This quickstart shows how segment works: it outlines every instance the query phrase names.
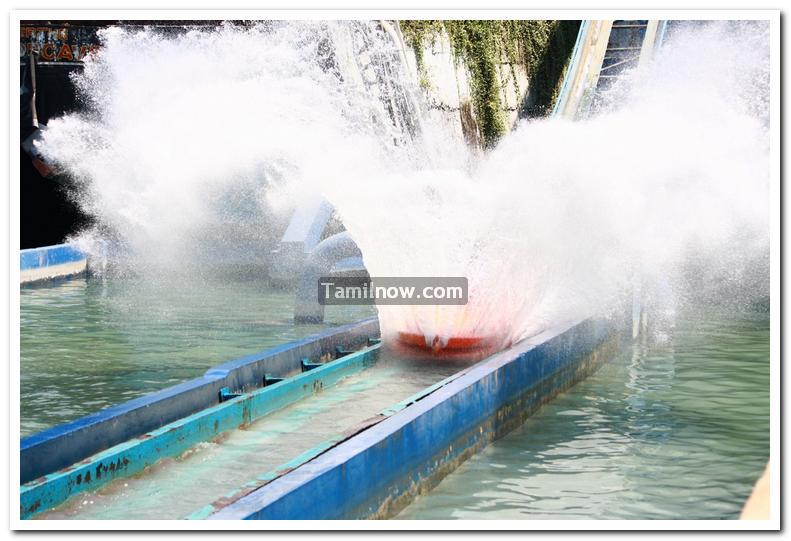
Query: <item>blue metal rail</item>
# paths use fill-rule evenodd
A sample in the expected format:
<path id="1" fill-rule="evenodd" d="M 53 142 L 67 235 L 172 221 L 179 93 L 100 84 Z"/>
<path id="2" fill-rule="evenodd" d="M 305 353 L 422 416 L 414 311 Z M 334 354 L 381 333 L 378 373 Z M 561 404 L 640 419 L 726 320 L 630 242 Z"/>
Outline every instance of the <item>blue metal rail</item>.
<path id="1" fill-rule="evenodd" d="M 72 243 L 57 245 L 20 250 L 20 283 L 25 284 L 75 276 L 84 273 L 87 269 L 87 255 Z"/>
<path id="2" fill-rule="evenodd" d="M 191 519 L 256 518 L 386 518 L 395 514 L 412 500 L 417 493 L 431 488 L 447 473 L 496 438 L 515 428 L 542 404 L 587 375 L 612 354 L 620 326 L 617 321 L 587 320 L 546 332 L 461 371 L 333 437 L 261 475 L 186 517 Z M 330 350 L 345 357 L 326 364 L 299 359 L 297 365 L 302 374 L 282 380 L 266 370 L 259 379 L 264 386 L 248 392 L 236 387 L 223 386 L 218 389 L 214 405 L 120 443 L 57 472 L 51 473 L 24 485 L 21 490 L 21 517 L 28 518 L 59 504 L 81 491 L 94 490 L 115 479 L 137 473 L 161 458 L 178 455 L 199 442 L 212 440 L 224 431 L 245 425 L 375 362 L 379 349 L 378 341 L 354 354 L 338 346 L 337 339 Z M 250 363 L 239 360 L 208 371 L 216 376 L 250 367 Z"/>
<path id="3" fill-rule="evenodd" d="M 354 519 L 387 518 L 397 513 L 420 492 L 429 489 L 467 458 L 492 441 L 518 426 L 541 405 L 589 374 L 613 354 L 618 343 L 619 321 L 587 320 L 548 331 L 489 358 L 402 408 L 353 437 L 306 457 L 307 461 L 281 476 L 271 473 L 259 478 L 257 490 L 254 482 L 230 500 L 224 499 L 198 513 L 193 518 L 230 519 Z"/>
<path id="4" fill-rule="evenodd" d="M 21 271 L 57 265 L 85 260 L 88 257 L 73 244 L 63 244 L 29 249 L 24 249 L 20 251 L 20 269 Z"/>
<path id="5" fill-rule="evenodd" d="M 218 404 L 222 387 L 242 392 L 262 386 L 267 374 L 280 376 L 300 372 L 304 358 L 315 359 L 337 356 L 336 348 L 340 345 L 353 349 L 367 344 L 369 338 L 379 336 L 379 327 L 377 318 L 369 318 L 358 322 L 343 326 L 294 342 L 279 346 L 211 368 L 203 376 L 43 431 L 21 440 L 20 451 L 20 483 L 24 484 L 67 467 L 101 451 Z"/>
<path id="6" fill-rule="evenodd" d="M 570 82 L 576 72 L 578 64 L 582 54 L 582 45 L 586 39 L 589 28 L 590 21 L 584 19 L 581 23 L 569 63 L 565 71 L 561 89 L 555 102 L 551 116 L 557 117 L 563 109 L 571 91 L 570 86 Z"/>
<path id="7" fill-rule="evenodd" d="M 331 362 L 303 364 L 305 372 L 246 394 L 232 393 L 227 387 L 220 390 L 221 403 L 120 444 L 55 473 L 47 475 L 23 486 L 20 493 L 22 518 L 26 518 L 62 503 L 75 494 L 89 490 L 95 490 L 116 479 L 137 473 L 166 457 L 177 456 L 198 443 L 213 440 L 225 431 L 245 425 L 307 397 L 347 376 L 366 368 L 376 361 L 380 345 L 376 344 Z"/>

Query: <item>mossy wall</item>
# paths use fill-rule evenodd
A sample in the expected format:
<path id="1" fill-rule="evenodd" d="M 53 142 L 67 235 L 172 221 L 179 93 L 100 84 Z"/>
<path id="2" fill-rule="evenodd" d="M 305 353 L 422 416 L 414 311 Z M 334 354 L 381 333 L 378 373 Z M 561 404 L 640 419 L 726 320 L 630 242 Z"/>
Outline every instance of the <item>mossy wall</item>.
<path id="1" fill-rule="evenodd" d="M 430 76 L 425 67 L 424 52 L 442 33 L 448 36 L 456 61 L 464 64 L 470 76 L 472 107 L 484 148 L 491 148 L 507 130 L 499 75 L 500 66 L 507 65 L 513 71 L 515 66 L 521 64 L 527 70 L 528 82 L 527 97 L 520 111 L 520 116 L 542 116 L 549 113 L 558 94 L 564 72 L 576 40 L 580 21 L 473 20 L 408 20 L 399 22 L 402 34 L 414 52 L 421 86 L 430 87 Z M 518 84 L 515 75 L 511 84 Z M 526 89 L 516 89 L 517 94 Z"/>

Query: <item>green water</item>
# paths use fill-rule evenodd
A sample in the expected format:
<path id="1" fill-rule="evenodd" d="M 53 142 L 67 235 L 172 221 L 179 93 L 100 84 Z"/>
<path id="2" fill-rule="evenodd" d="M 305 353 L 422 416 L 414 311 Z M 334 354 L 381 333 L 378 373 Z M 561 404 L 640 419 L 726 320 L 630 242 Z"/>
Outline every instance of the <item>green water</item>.
<path id="1" fill-rule="evenodd" d="M 457 469 L 428 494 L 417 499 L 397 517 L 410 519 L 735 519 L 769 457 L 769 330 L 768 313 L 733 315 L 713 312 L 683 315 L 664 339 L 628 348 L 599 371 L 543 407 L 521 427 L 490 446 Z"/>
<path id="2" fill-rule="evenodd" d="M 256 281 L 185 282 L 176 280 L 162 281 L 80 279 L 63 282 L 50 287 L 22 288 L 20 310 L 21 397 L 20 428 L 22 436 L 92 413 L 107 407 L 201 375 L 211 366 L 315 333 L 332 326 L 357 320 L 375 314 L 373 307 L 327 307 L 326 325 L 293 325 L 293 294 L 274 290 Z"/>

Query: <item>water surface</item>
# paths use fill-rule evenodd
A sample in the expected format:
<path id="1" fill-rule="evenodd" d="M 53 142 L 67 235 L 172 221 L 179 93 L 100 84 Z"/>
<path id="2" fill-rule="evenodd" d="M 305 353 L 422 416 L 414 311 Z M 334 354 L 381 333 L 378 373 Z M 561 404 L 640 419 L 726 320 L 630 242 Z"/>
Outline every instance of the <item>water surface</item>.
<path id="1" fill-rule="evenodd" d="M 327 307 L 325 325 L 294 325 L 293 320 L 293 293 L 274 290 L 259 281 L 220 280 L 200 281 L 115 279 L 107 280 L 90 278 L 65 281 L 48 287 L 23 288 L 20 293 L 21 436 L 27 435 L 201 375 L 211 366 L 307 336 L 333 326 L 357 320 L 375 313 L 371 306 Z"/>
<path id="2" fill-rule="evenodd" d="M 597 372 L 542 408 L 520 428 L 487 447 L 401 513 L 399 519 L 737 519 L 742 506 L 769 458 L 769 332 L 768 313 L 732 314 L 711 312 L 681 316 L 674 330 L 654 343 L 631 346 Z"/>

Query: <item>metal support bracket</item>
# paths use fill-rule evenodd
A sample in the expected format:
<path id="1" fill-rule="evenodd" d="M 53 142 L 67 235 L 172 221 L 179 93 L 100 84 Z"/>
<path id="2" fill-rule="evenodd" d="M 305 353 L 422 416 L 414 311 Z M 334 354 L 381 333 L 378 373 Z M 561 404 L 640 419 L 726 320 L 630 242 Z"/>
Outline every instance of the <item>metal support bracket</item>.
<path id="1" fill-rule="evenodd" d="M 302 360 L 302 372 L 306 372 L 315 368 L 322 366 L 323 363 L 315 363 L 310 361 L 310 360 L 306 358 Z"/>
<path id="2" fill-rule="evenodd" d="M 263 383 L 264 387 L 283 381 L 286 378 L 270 375 L 272 374 L 265 374 L 264 378 L 263 379 Z"/>
<path id="3" fill-rule="evenodd" d="M 335 358 L 337 359 L 349 354 L 354 353 L 354 351 L 353 350 L 349 350 L 342 346 L 339 345 L 335 347 L 336 356 Z"/>
<path id="4" fill-rule="evenodd" d="M 219 399 L 220 403 L 242 396 L 241 394 L 231 392 L 230 388 L 226 387 L 222 387 L 219 392 Z"/>

